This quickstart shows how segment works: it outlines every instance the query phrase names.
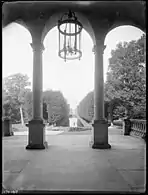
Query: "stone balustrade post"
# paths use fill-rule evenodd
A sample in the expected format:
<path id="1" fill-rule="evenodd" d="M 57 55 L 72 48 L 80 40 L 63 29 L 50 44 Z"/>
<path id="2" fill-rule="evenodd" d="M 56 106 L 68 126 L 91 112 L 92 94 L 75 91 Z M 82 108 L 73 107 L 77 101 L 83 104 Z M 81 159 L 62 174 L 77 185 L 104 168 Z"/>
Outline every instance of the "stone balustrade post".
<path id="1" fill-rule="evenodd" d="M 123 123 L 123 127 L 124 135 L 130 135 L 131 129 L 131 122 L 129 118 L 125 118 L 127 119 L 124 119 Z"/>
<path id="2" fill-rule="evenodd" d="M 14 133 L 12 129 L 12 126 L 11 119 L 7 117 L 6 117 L 2 120 L 3 128 L 2 136 L 10 136 L 14 135 Z"/>

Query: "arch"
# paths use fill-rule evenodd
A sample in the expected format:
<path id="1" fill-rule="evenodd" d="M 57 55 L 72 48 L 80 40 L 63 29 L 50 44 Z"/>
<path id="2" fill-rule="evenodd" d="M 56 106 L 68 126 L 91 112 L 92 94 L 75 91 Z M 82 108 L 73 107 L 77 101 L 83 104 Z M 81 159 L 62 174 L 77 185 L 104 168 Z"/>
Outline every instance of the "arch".
<path id="1" fill-rule="evenodd" d="M 64 96 L 68 98 L 71 105 L 71 107 L 76 107 L 76 105 L 83 97 L 84 93 L 87 93 L 87 88 L 92 89 L 94 85 L 94 55 L 92 51 L 93 43 L 93 42 L 90 36 L 87 31 L 83 29 L 82 34 L 82 49 L 82 57 L 80 61 L 78 60 L 70 60 L 65 63 L 58 55 L 58 49 L 59 51 L 58 44 L 58 28 L 54 26 L 48 33 L 45 38 L 43 43 L 45 48 L 45 50 L 43 54 L 43 74 L 44 76 L 43 81 L 43 85 L 48 87 L 48 80 L 50 68 L 53 72 L 52 76 L 53 74 L 54 76 L 54 71 L 58 70 L 58 74 L 59 74 L 57 83 L 59 83 L 57 86 L 57 84 L 52 87 L 57 88 L 63 91 L 64 95 Z M 75 76 L 72 75 L 76 75 L 78 79 L 82 86 L 85 82 L 84 80 L 88 80 L 86 75 L 90 75 L 89 74 L 91 75 L 90 79 L 89 77 L 90 83 L 88 87 L 84 87 L 82 94 L 78 95 L 78 97 L 76 98 L 72 98 L 72 97 L 68 91 L 71 89 L 68 90 L 68 84 L 66 87 L 66 83 L 67 83 L 69 79 L 72 86 L 73 86 L 75 91 L 78 92 L 77 88 L 76 90 L 76 85 L 74 81 Z M 67 73 L 65 74 L 67 75 L 63 80 L 61 74 L 64 74 L 64 69 Z M 83 71 L 82 73 L 83 68 L 86 68 L 86 74 L 83 75 Z M 80 80 L 84 77 L 83 82 Z M 50 86 L 51 87 L 53 82 L 52 81 Z M 88 61 L 85 59 L 89 58 Z M 81 72 L 83 76 L 79 76 L 81 75 Z M 81 64 L 81 67 L 78 65 Z M 50 63 L 50 67 L 49 69 L 49 65 Z M 62 82 L 59 81 L 62 80 Z"/>
<path id="2" fill-rule="evenodd" d="M 123 105 L 127 113 L 128 115 L 129 113 L 127 112 L 131 111 L 129 110 L 130 106 L 130 103 L 126 102 L 123 101 L 118 98 L 115 98 L 111 100 L 109 104 L 110 104 L 110 109 L 109 107 L 111 115 L 112 118 L 112 115 L 114 108 L 115 107 L 119 105 Z M 104 40 L 104 42 L 105 42 L 108 35 L 110 33 L 115 29 L 122 27 L 132 27 L 138 29 L 140 32 L 141 30 L 141 33 L 145 34 L 145 32 L 135 25 L 131 25 L 131 22 L 130 24 L 129 22 L 130 25 L 120 25 L 116 27 L 116 24 L 114 29 L 113 27 L 110 31 L 109 31 Z M 139 36 L 138 40 L 140 38 Z M 124 23 L 119 23 L 122 24 Z M 131 39 L 130 41 L 132 41 Z"/>
<path id="3" fill-rule="evenodd" d="M 4 61 L 3 63 L 4 71 L 3 73 L 6 77 L 10 75 L 11 74 L 15 74 L 18 72 L 25 71 L 25 75 L 27 73 L 28 76 L 28 72 L 25 63 L 29 64 L 29 69 L 30 67 L 32 68 L 33 67 L 31 62 L 33 57 L 33 54 L 29 43 L 32 41 L 32 37 L 30 32 L 27 27 L 27 25 L 20 21 L 13 21 L 15 22 L 11 22 L 10 24 L 3 28 L 4 32 L 3 45 L 3 57 Z M 10 68 L 9 73 L 7 70 L 9 67 L 10 66 Z M 28 56 L 27 57 L 27 58 L 24 57 Z M 11 64 L 11 67 L 10 65 L 8 64 Z M 6 48 L 8 47 L 9 49 Z M 11 59 L 12 57 L 12 61 Z"/>
<path id="4" fill-rule="evenodd" d="M 31 32 L 29 28 L 26 23 L 22 20 L 18 19 L 19 20 L 16 20 L 8 24 L 7 26 L 3 27 L 3 29 L 7 28 L 9 25 L 16 24 L 24 28 L 25 30 L 25 31 L 29 32 L 31 39 L 32 41 L 32 37 Z"/>
<path id="5" fill-rule="evenodd" d="M 109 33 L 116 28 L 123 26 L 131 26 L 139 29 L 145 33 L 146 33 L 145 30 L 147 29 L 143 29 L 141 26 L 141 25 L 136 24 L 132 21 L 128 20 L 129 21 L 117 21 L 113 23 L 115 24 L 111 25 L 111 26 L 106 32 L 104 38 L 105 36 L 105 39 L 108 34 Z"/>
<path id="6" fill-rule="evenodd" d="M 23 27 L 24 29 L 25 27 L 25 31 L 26 29 L 29 33 L 31 37 L 32 40 L 32 35 L 30 30 L 29 27 L 30 26 L 26 26 L 28 25 L 22 20 L 18 19 L 19 20 L 15 20 L 14 23 L 16 23 Z"/>
<path id="7" fill-rule="evenodd" d="M 56 26 L 58 21 L 64 13 L 63 11 L 61 12 L 57 12 L 52 15 L 51 15 L 49 19 L 45 25 L 45 26 L 42 33 L 42 42 L 44 42 L 45 37 L 50 30 Z M 90 36 L 92 39 L 94 45 L 95 43 L 95 38 L 93 29 L 89 21 L 86 16 L 85 16 L 82 14 L 78 12 L 75 12 L 76 15 L 81 23 L 82 23 L 83 27 Z"/>
<path id="8" fill-rule="evenodd" d="M 104 45 L 107 45 L 105 43 L 109 35 L 110 35 L 110 33 L 112 33 L 115 29 L 119 29 L 120 27 L 124 27 L 127 28 L 127 27 L 131 27 L 139 30 L 139 31 L 141 31 L 143 34 L 147 34 L 142 30 L 140 28 L 134 25 L 131 25 L 130 22 L 129 25 L 115 25 L 114 28 L 111 28 L 111 30 L 110 31 L 108 31 L 108 33 L 105 34 L 105 36 L 104 36 Z M 119 23 L 122 24 L 122 23 Z M 113 26 L 112 27 L 113 27 Z"/>

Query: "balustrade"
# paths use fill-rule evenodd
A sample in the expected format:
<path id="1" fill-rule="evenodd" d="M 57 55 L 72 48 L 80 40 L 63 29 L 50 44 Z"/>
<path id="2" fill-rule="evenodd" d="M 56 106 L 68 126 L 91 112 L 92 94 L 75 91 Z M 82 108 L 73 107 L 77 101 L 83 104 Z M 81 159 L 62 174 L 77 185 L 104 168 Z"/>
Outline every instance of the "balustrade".
<path id="1" fill-rule="evenodd" d="M 131 125 L 131 133 L 129 134 L 139 136 L 143 138 L 145 138 L 146 134 L 146 120 L 140 120 L 134 119 L 130 119 Z"/>

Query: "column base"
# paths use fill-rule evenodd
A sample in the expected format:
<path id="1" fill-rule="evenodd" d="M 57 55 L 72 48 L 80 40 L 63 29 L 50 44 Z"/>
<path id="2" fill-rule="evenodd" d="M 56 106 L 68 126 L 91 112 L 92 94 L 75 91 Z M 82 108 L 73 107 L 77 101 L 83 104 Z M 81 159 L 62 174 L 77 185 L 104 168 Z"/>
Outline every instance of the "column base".
<path id="1" fill-rule="evenodd" d="M 48 145 L 46 141 L 45 140 L 45 124 L 44 124 L 42 119 L 34 119 L 28 122 L 30 123 L 25 126 L 29 127 L 28 143 L 28 146 L 27 144 L 26 149 L 44 149 L 48 148 Z"/>
<path id="2" fill-rule="evenodd" d="M 130 133 L 124 132 L 124 136 L 130 136 Z"/>
<path id="3" fill-rule="evenodd" d="M 48 144 L 49 143 L 45 142 L 42 144 L 28 144 L 26 147 L 26 149 L 47 149 L 48 148 Z"/>
<path id="4" fill-rule="evenodd" d="M 108 121 L 107 121 L 104 119 L 100 120 L 95 120 L 93 124 L 92 123 L 93 128 L 93 132 L 92 139 L 90 142 L 90 146 L 94 149 L 110 149 L 111 147 L 111 146 L 108 142 Z"/>
<path id="5" fill-rule="evenodd" d="M 93 149 L 110 149 L 111 147 L 111 145 L 109 144 L 99 144 L 101 145 L 97 144 L 94 143 L 92 146 Z"/>

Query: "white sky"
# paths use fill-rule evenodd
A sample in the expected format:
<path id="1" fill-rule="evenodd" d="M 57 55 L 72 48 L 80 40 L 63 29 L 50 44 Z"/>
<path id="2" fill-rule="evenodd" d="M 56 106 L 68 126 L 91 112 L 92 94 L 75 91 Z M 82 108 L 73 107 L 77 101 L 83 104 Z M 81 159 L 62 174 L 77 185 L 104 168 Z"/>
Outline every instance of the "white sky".
<path id="1" fill-rule="evenodd" d="M 86 96 L 86 94 L 94 89 L 94 55 L 92 52 L 93 43 L 91 38 L 88 33 L 84 29 L 82 32 L 82 57 L 80 61 L 78 60 L 64 62 L 64 60 L 58 57 L 58 31 L 56 26 L 47 34 L 44 41 L 44 45 L 45 49 L 43 53 L 43 90 L 49 89 L 56 90 L 61 90 L 64 96 L 72 108 L 75 108 L 78 103 Z M 3 78 L 12 74 L 19 73 L 27 74 L 30 78 L 32 84 L 33 66 L 33 56 L 32 49 L 29 43 L 33 42 L 32 41 L 30 33 L 23 26 L 13 23 L 3 29 L 2 46 Z M 106 74 L 108 66 L 108 59 L 110 56 L 111 49 L 115 49 L 117 43 L 121 41 L 127 41 L 136 40 L 140 38 L 143 33 L 140 29 L 130 26 L 121 26 L 110 31 L 106 37 L 105 42 L 106 48 L 104 51 L 104 80 L 106 80 Z"/>

